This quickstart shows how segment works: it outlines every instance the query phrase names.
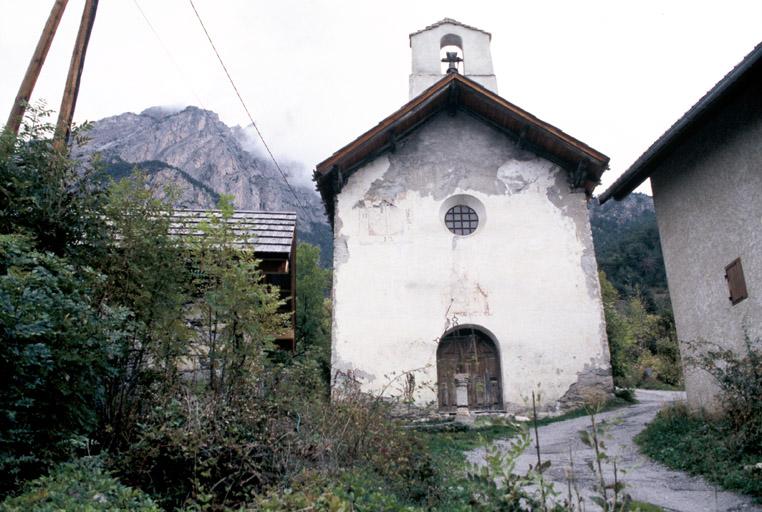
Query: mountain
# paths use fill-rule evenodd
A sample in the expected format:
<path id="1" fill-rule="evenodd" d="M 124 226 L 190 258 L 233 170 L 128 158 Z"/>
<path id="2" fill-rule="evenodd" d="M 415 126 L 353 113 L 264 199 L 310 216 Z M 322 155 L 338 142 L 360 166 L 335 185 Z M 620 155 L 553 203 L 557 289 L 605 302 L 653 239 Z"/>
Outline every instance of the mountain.
<path id="1" fill-rule="evenodd" d="M 656 310 L 666 309 L 670 307 L 664 265 L 652 197 L 639 193 L 633 193 L 621 201 L 611 200 L 601 206 L 595 198 L 589 205 L 591 226 L 598 265 L 624 298 L 640 293 L 650 308 Z"/>
<path id="2" fill-rule="evenodd" d="M 221 121 L 216 113 L 190 106 L 179 111 L 156 107 L 148 108 L 139 114 L 125 113 L 94 122 L 87 135 L 87 142 L 73 151 L 77 157 L 84 158 L 98 152 L 107 172 L 116 179 L 128 176 L 136 166 L 145 173 L 150 183 L 160 191 L 170 184 L 178 193 L 176 207 L 193 208 L 213 208 L 221 194 L 231 194 L 235 208 L 246 210 L 292 211 L 297 213 L 298 239 L 320 246 L 322 264 L 328 265 L 332 257 L 332 236 L 320 198 L 312 186 L 294 184 L 294 178 L 289 180 L 303 208 L 300 207 L 282 177 L 269 158 L 259 153 L 259 146 L 252 141 L 242 127 L 229 127 Z M 295 164 L 283 162 L 284 173 L 294 169 Z"/>

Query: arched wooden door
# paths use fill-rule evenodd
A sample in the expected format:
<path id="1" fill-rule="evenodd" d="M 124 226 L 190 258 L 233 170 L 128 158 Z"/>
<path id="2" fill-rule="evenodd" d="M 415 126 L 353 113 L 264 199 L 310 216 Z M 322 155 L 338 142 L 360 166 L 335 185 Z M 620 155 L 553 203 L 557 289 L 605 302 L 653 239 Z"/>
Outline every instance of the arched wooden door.
<path id="1" fill-rule="evenodd" d="M 454 412 L 456 408 L 455 381 L 454 376 L 457 372 L 469 374 L 468 394 L 469 410 L 502 410 L 501 376 L 499 354 L 493 341 L 484 333 L 475 328 L 466 327 L 454 330 L 442 338 L 438 346 L 437 355 L 438 396 L 440 409 L 445 412 Z"/>

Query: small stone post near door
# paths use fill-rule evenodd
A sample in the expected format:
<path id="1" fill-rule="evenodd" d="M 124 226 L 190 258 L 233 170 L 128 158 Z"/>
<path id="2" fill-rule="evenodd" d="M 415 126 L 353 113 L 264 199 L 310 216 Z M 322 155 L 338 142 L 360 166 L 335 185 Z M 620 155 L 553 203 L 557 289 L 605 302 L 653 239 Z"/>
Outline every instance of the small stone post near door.
<path id="1" fill-rule="evenodd" d="M 456 391 L 456 414 L 455 421 L 465 423 L 472 423 L 473 419 L 468 406 L 468 392 L 469 374 L 465 373 L 456 373 L 454 376 Z"/>

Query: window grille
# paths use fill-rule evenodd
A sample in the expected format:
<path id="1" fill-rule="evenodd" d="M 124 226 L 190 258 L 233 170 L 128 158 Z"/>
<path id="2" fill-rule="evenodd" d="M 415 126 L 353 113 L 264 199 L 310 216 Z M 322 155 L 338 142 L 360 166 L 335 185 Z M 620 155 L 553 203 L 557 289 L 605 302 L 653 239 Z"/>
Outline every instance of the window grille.
<path id="1" fill-rule="evenodd" d="M 478 214 L 470 207 L 463 205 L 456 205 L 449 209 L 445 215 L 445 223 L 448 229 L 453 233 L 457 235 L 470 235 L 477 229 L 479 222 Z"/>

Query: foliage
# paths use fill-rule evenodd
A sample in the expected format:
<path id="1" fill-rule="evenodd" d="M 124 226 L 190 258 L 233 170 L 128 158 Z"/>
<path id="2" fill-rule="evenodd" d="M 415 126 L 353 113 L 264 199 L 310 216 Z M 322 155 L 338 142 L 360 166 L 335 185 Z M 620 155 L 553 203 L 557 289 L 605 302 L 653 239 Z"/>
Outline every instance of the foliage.
<path id="1" fill-rule="evenodd" d="M 485 465 L 471 465 L 468 474 L 468 479 L 476 485 L 477 492 L 473 493 L 471 504 L 473 510 L 527 511 L 531 510 L 560 511 L 565 510 L 562 505 L 549 505 L 548 500 L 555 498 L 558 494 L 550 483 L 545 481 L 542 474 L 551 464 L 547 461 L 532 467 L 523 475 L 516 473 L 516 463 L 519 456 L 531 446 L 532 438 L 526 429 L 520 429 L 517 435 L 500 446 L 493 443 L 486 447 Z"/>
<path id="2" fill-rule="evenodd" d="M 229 220 L 234 212 L 229 196 L 222 196 L 219 206 L 220 214 L 211 216 L 199 226 L 205 235 L 187 242 L 191 247 L 191 257 L 195 271 L 193 282 L 195 300 L 188 311 L 194 331 L 196 355 L 207 370 L 207 381 L 209 388 L 219 393 L 233 392 L 263 371 L 265 353 L 274 348 L 273 343 L 277 334 L 288 327 L 288 314 L 278 312 L 282 304 L 278 289 L 265 284 L 263 274 L 252 251 L 241 251 L 236 245 L 239 240 Z"/>
<path id="3" fill-rule="evenodd" d="M 179 358 L 186 354 L 189 331 L 184 318 L 184 306 L 190 299 L 190 273 L 186 264 L 188 255 L 183 242 L 169 233 L 169 221 L 172 211 L 167 203 L 154 198 L 154 190 L 148 187 L 144 175 L 138 172 L 131 177 L 111 185 L 105 213 L 119 243 L 109 245 L 99 264 L 107 277 L 100 291 L 104 301 L 122 306 L 132 312 L 125 326 L 126 335 L 116 355 L 115 366 L 116 372 L 109 380 L 107 397 L 102 414 L 103 427 L 109 432 L 110 443 L 121 441 L 134 426 L 143 404 L 157 382 L 170 387 L 177 382 Z"/>
<path id="4" fill-rule="evenodd" d="M 755 469 L 760 460 L 760 453 L 739 451 L 737 444 L 733 437 L 732 423 L 719 419 L 712 419 L 691 414 L 683 403 L 661 410 L 654 420 L 635 439 L 643 452 L 647 455 L 671 468 L 702 476 L 726 489 L 741 491 L 762 499 L 762 470 Z"/>
<path id="5" fill-rule="evenodd" d="M 594 475 L 595 482 L 593 486 L 595 493 L 590 499 L 605 512 L 614 512 L 631 510 L 632 502 L 631 497 L 624 492 L 625 484 L 620 478 L 624 472 L 617 465 L 617 458 L 608 454 L 604 439 L 611 424 L 602 424 L 596 421 L 597 408 L 591 408 L 589 414 L 591 425 L 590 429 L 579 431 L 580 438 L 585 445 L 592 448 L 595 455 L 593 459 L 588 465 Z M 607 481 L 603 468 L 604 463 L 612 466 L 613 481 Z"/>
<path id="6" fill-rule="evenodd" d="M 109 239 L 102 212 L 105 198 L 101 185 L 102 181 L 94 168 L 85 166 L 70 158 L 67 151 L 54 146 L 52 138 L 55 127 L 47 121 L 51 112 L 42 107 L 29 106 L 20 136 L 16 138 L 9 133 L 3 133 L 0 137 L 0 217 L 0 234 L 24 234 L 34 240 L 38 250 L 52 252 L 59 256 L 72 256 L 75 263 L 91 263 L 99 257 Z M 81 130 L 75 129 L 74 138 L 81 138 Z"/>
<path id="7" fill-rule="evenodd" d="M 599 276 L 601 285 L 602 297 L 611 357 L 612 369 L 615 384 L 621 387 L 647 386 L 659 383 L 675 386 L 682 384 L 682 374 L 677 341 L 672 316 L 665 312 L 658 314 L 648 312 L 641 298 L 634 296 L 624 302 L 604 273 L 600 271 Z"/>
<path id="8" fill-rule="evenodd" d="M 397 423 L 389 419 L 387 405 L 354 389 L 336 390 L 334 402 L 327 403 L 318 396 L 294 404 L 289 396 L 280 396 L 281 380 L 288 379 L 300 382 L 314 378 L 285 367 L 260 378 L 259 382 L 236 394 L 221 397 L 211 390 L 203 392 L 184 390 L 155 407 L 131 443 L 130 448 L 117 456 L 115 462 L 125 481 L 142 488 L 159 498 L 164 506 L 215 509 L 235 507 L 263 498 L 272 510 L 279 503 L 291 503 L 302 495 L 315 496 L 304 475 L 310 475 L 311 480 L 326 478 L 333 482 L 335 494 L 343 499 L 360 499 L 360 493 L 372 502 L 375 491 L 365 485 L 371 481 L 401 502 L 417 503 L 428 499 L 433 471 L 429 457 L 415 434 L 401 429 Z M 350 497 L 349 488 L 357 490 L 355 498 Z M 263 387 L 272 392 L 261 393 Z"/>
<path id="9" fill-rule="evenodd" d="M 626 300 L 634 296 L 641 297 L 649 312 L 658 313 L 670 310 L 665 270 L 652 198 L 643 194 L 632 193 L 624 201 L 610 201 L 603 205 L 592 201 L 590 205 L 591 213 L 590 218 L 597 262 L 601 270 L 607 275 L 617 292 Z"/>
<path id="10" fill-rule="evenodd" d="M 762 456 L 762 387 L 762 342 L 758 339 L 755 345 L 747 336 L 745 343 L 745 352 L 741 355 L 732 350 L 717 347 L 704 351 L 700 351 L 696 361 L 692 361 L 711 375 L 720 387 L 724 419 L 729 431 L 729 446 L 739 453 L 748 453 Z"/>
<path id="11" fill-rule="evenodd" d="M 41 477 L 28 483 L 20 495 L 8 498 L 0 504 L 0 512 L 44 512 L 76 510 L 99 511 L 125 510 L 147 512 L 159 512 L 160 510 L 150 497 L 139 491 L 121 484 L 103 469 L 102 460 L 97 457 L 84 457 L 68 463 L 61 464 L 53 469 L 49 475 Z"/>
<path id="12" fill-rule="evenodd" d="M 139 486 L 160 499 L 164 506 L 194 505 L 203 508 L 230 506 L 243 503 L 253 498 L 253 491 L 273 482 L 286 468 L 278 450 L 285 450 L 290 441 L 287 437 L 290 429 L 279 429 L 277 422 L 285 418 L 271 418 L 270 409 L 261 400 L 255 401 L 250 397 L 222 400 L 213 392 L 194 393 L 186 391 L 178 391 L 177 395 L 168 397 L 165 402 L 156 405 L 140 425 L 128 449 L 118 455 L 116 464 L 125 480 Z"/>
<path id="13" fill-rule="evenodd" d="M 331 325 L 330 302 L 326 297 L 326 291 L 330 288 L 331 272 L 320 267 L 320 248 L 306 243 L 299 243 L 297 249 L 297 258 L 296 275 L 298 298 L 296 305 L 296 345 L 300 353 L 308 354 L 309 358 L 315 360 L 320 364 L 326 382 L 330 382 L 330 352 L 331 346 L 330 331 Z"/>
<path id="14" fill-rule="evenodd" d="M 97 423 L 96 407 L 104 398 L 104 379 L 113 373 L 112 356 L 123 334 L 118 328 L 124 318 L 123 313 L 93 302 L 92 293 L 103 277 L 86 268 L 77 269 L 58 256 L 37 251 L 28 238 L 16 235 L 0 235 L 0 330 L 2 337 L 0 348 L 0 472 L 5 475 L 0 492 L 5 492 L 19 480 L 37 476 L 47 465 L 72 453 L 71 438 L 91 435 Z"/>

